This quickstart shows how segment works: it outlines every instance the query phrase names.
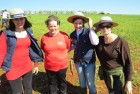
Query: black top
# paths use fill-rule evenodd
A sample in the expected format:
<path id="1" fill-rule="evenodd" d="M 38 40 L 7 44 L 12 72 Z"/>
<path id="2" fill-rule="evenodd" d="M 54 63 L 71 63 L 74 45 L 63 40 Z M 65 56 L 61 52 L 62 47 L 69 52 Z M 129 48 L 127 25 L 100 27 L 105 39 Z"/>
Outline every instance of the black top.
<path id="1" fill-rule="evenodd" d="M 127 43 L 124 39 L 119 37 L 115 39 L 112 43 L 106 44 L 105 45 L 104 38 L 105 37 L 101 36 L 99 38 L 99 43 L 96 47 L 95 49 L 96 49 L 97 56 L 100 62 L 102 67 L 108 70 L 118 67 L 122 67 L 121 66 L 123 67 L 126 80 L 126 81 L 130 80 L 128 81 L 132 80 L 132 64 L 130 56 L 130 51 Z"/>

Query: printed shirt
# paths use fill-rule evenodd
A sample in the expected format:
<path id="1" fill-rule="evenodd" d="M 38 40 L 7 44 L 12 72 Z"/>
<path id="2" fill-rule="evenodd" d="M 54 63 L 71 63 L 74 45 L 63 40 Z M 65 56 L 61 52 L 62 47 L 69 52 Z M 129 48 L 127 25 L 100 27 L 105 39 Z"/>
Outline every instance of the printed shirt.
<path id="1" fill-rule="evenodd" d="M 67 34 L 66 34 L 63 32 L 59 32 L 58 34 L 54 36 L 50 36 L 49 33 L 47 33 L 42 37 L 41 42 L 41 47 L 45 53 L 45 57 L 44 66 L 46 70 L 56 71 L 60 71 L 58 70 L 63 69 L 67 67 L 68 65 L 68 51 L 70 48 L 70 39 Z"/>

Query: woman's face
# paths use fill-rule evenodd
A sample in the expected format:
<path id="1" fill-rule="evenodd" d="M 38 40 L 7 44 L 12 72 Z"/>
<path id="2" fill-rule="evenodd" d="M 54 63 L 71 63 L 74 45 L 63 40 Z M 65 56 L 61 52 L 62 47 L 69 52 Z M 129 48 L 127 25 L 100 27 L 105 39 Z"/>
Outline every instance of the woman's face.
<path id="1" fill-rule="evenodd" d="M 103 35 L 107 35 L 111 33 L 112 29 L 112 25 L 107 23 L 106 23 L 99 25 L 100 31 L 102 34 Z"/>
<path id="2" fill-rule="evenodd" d="M 47 27 L 48 27 L 49 31 L 52 35 L 56 34 L 59 30 L 59 26 L 57 22 L 58 21 L 51 20 L 53 21 L 50 21 Z"/>
<path id="3" fill-rule="evenodd" d="M 83 25 L 84 23 L 82 19 L 77 19 L 72 23 L 74 24 L 74 28 L 77 30 L 79 30 L 83 28 Z"/>
<path id="4" fill-rule="evenodd" d="M 26 18 L 24 17 L 22 18 L 16 18 L 12 20 L 15 25 L 16 29 L 20 29 L 24 28 Z"/>

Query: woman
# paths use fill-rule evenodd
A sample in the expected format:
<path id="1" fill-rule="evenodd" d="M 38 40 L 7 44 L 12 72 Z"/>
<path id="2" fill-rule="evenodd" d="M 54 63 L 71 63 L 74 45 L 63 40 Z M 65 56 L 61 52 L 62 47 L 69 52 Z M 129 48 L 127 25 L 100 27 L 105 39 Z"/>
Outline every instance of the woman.
<path id="1" fill-rule="evenodd" d="M 0 47 L 0 66 L 6 73 L 7 80 L 9 80 L 11 87 L 13 91 L 13 94 L 22 94 L 22 90 L 23 92 L 24 91 L 24 94 L 32 94 L 32 61 L 35 62 L 34 65 L 34 73 L 37 74 L 38 72 L 38 62 L 43 61 L 43 55 L 36 41 L 33 37 L 33 34 L 30 28 L 32 26 L 30 22 L 27 19 L 25 15 L 23 10 L 18 8 L 16 9 L 12 9 L 10 12 L 10 16 L 11 18 L 9 24 L 9 29 L 7 30 L 3 30 L 3 31 L 0 37 L 1 40 L 0 45 L 3 45 L 1 46 Z M 23 90 L 22 89 L 22 88 L 25 89 Z M 21 86 L 23 85 L 23 87 Z"/>
<path id="2" fill-rule="evenodd" d="M 96 52 L 99 60 L 103 69 L 103 78 L 105 82 L 109 92 L 109 94 L 124 94 L 123 91 L 123 89 L 129 93 L 127 94 L 132 94 L 132 82 L 131 84 L 132 78 L 132 64 L 130 56 L 130 51 L 127 43 L 124 39 L 113 33 L 112 32 L 112 28 L 118 26 L 118 23 L 114 22 L 113 22 L 111 18 L 107 16 L 105 16 L 101 18 L 100 21 L 94 24 L 94 27 L 101 32 L 102 36 L 99 37 L 99 43 L 96 47 Z"/>
<path id="3" fill-rule="evenodd" d="M 71 42 L 69 37 L 66 33 L 59 30 L 60 21 L 59 20 L 57 16 L 52 15 L 48 17 L 48 18 L 45 22 L 49 31 L 50 32 L 48 32 L 42 36 L 41 43 L 41 47 L 42 49 L 45 53 L 45 62 L 44 60 L 45 65 L 44 65 L 48 79 L 49 93 L 50 94 L 58 94 L 57 91 L 58 89 L 59 94 L 67 94 L 67 88 L 66 77 L 66 73 L 68 65 L 68 51 L 70 50 L 70 46 Z"/>
<path id="4" fill-rule="evenodd" d="M 98 37 L 94 31 L 94 30 L 91 29 L 92 25 L 92 20 L 90 18 L 86 18 L 81 12 L 77 12 L 72 16 L 70 16 L 67 20 L 74 25 L 74 30 L 70 35 L 70 36 L 72 40 L 72 45 L 74 49 L 74 58 L 73 56 L 74 61 L 77 71 L 79 79 L 81 90 L 82 94 L 87 94 L 86 88 L 88 85 L 89 90 L 89 94 L 96 94 L 96 89 L 94 81 L 95 73 L 95 55 L 94 46 L 92 45 L 97 45 L 98 43 Z M 89 27 L 90 28 L 85 27 L 84 24 L 87 23 L 88 21 Z"/>

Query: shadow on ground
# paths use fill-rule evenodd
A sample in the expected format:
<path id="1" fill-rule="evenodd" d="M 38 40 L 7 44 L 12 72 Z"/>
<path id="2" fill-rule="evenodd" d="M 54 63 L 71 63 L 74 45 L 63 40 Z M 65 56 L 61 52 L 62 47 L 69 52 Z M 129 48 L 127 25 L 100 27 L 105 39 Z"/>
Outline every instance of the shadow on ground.
<path id="1" fill-rule="evenodd" d="M 38 94 L 42 94 L 47 94 L 48 89 L 47 86 L 48 86 L 47 81 L 47 77 L 45 72 L 38 72 L 38 74 L 36 75 L 33 74 L 33 75 L 32 79 L 33 77 L 32 82 L 32 87 L 35 94 L 37 94 L 36 92 L 38 92 Z"/>
<path id="2" fill-rule="evenodd" d="M 45 72 L 40 72 L 36 75 L 33 75 L 33 88 L 34 94 L 47 94 L 48 90 L 47 77 Z M 79 86 L 75 86 L 68 82 L 67 81 L 67 85 L 68 91 L 67 89 L 67 94 L 80 94 L 79 91 L 80 91 L 80 87 Z"/>
<path id="3" fill-rule="evenodd" d="M 12 94 L 12 90 L 10 86 L 9 81 L 7 81 L 5 73 L 1 75 L 0 78 L 0 94 Z"/>

